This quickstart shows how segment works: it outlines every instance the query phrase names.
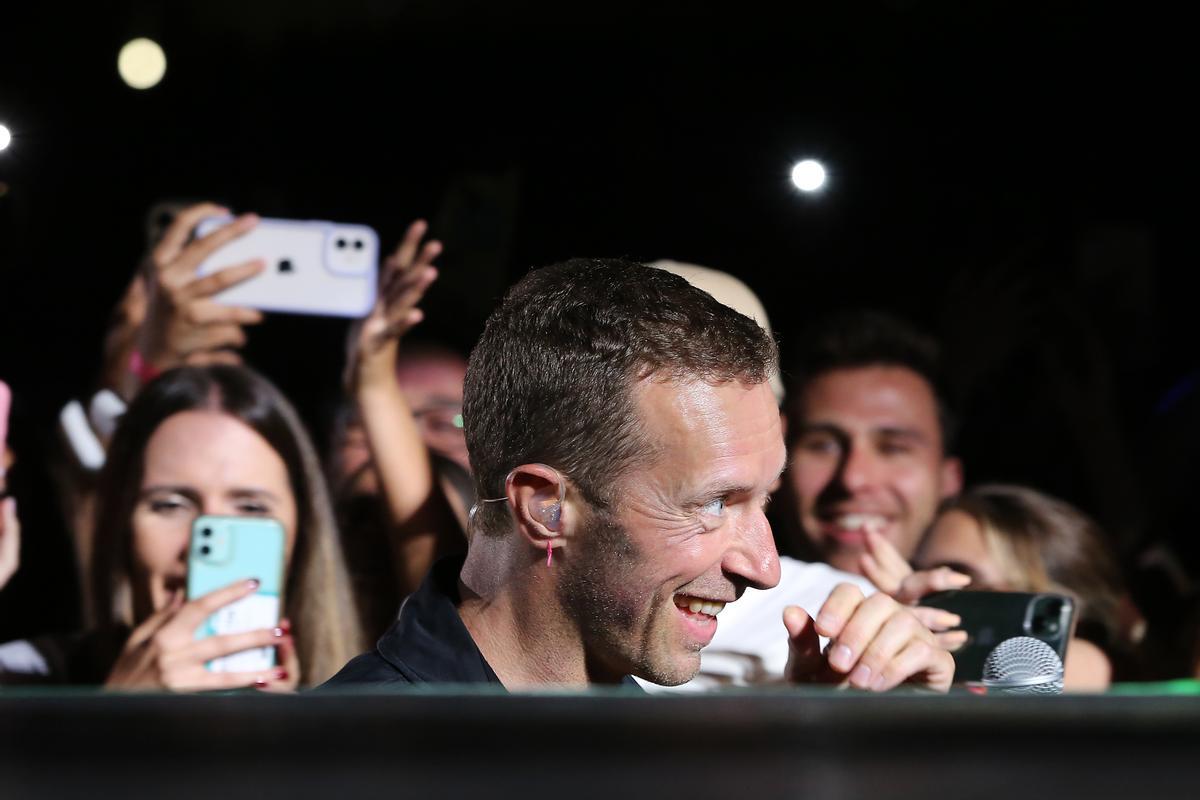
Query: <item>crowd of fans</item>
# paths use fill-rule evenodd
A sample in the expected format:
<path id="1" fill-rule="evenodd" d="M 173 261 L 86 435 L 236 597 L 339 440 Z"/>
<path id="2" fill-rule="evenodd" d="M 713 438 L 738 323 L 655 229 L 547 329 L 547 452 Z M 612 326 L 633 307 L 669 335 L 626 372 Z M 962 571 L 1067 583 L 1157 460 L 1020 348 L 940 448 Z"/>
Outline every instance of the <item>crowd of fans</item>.
<path id="1" fill-rule="evenodd" d="M 198 278 L 197 265 L 258 223 L 249 213 L 199 238 L 192 234 L 201 219 L 230 213 L 210 203 L 181 209 L 160 232 L 110 319 L 95 397 L 63 410 L 63 440 L 76 466 L 54 487 L 71 534 L 84 591 L 84 630 L 55 631 L 0 645 L 0 684 L 52 683 L 182 691 L 243 688 L 286 692 L 322 684 L 387 632 L 403 603 L 440 558 L 462 552 L 506 510 L 478 492 L 474 470 L 490 463 L 484 454 L 468 451 L 462 414 L 467 358 L 449 348 L 405 341 L 422 318 L 421 299 L 436 279 L 441 243 L 427 239 L 426 223 L 415 222 L 382 267 L 377 301 L 369 315 L 351 326 L 332 442 L 314 442 L 288 399 L 241 357 L 241 351 L 263 312 L 219 303 L 221 291 L 259 274 L 264 264 L 253 260 Z M 814 616 L 841 582 L 906 604 L 951 652 L 967 640 L 954 614 L 920 606 L 925 594 L 949 588 L 1058 593 L 1073 597 L 1078 610 L 1066 658 L 1067 689 L 1103 690 L 1113 681 L 1195 676 L 1194 637 L 1172 622 L 1169 634 L 1139 610 L 1129 586 L 1136 577 L 1114 548 L 1119 535 L 1103 530 L 1082 511 L 1031 486 L 971 483 L 971 464 L 960 459 L 956 438 L 964 422 L 950 404 L 938 344 L 893 316 L 858 311 L 817 319 L 799 343 L 783 345 L 787 380 L 772 376 L 788 457 L 768 512 L 782 559 L 779 586 L 749 589 L 725 614 L 690 689 L 780 681 L 789 657 L 787 640 L 776 635 L 782 609 L 796 603 Z M 197 597 L 186 597 L 186 554 L 192 521 L 199 515 L 267 516 L 283 524 L 286 542 L 283 615 L 276 627 L 203 640 L 193 634 L 205 618 L 255 590 L 243 582 Z M 760 302 L 734 277 L 697 267 L 661 261 L 657 267 L 680 275 L 771 331 Z M 19 469 L 21 455 L 5 447 L 0 468 L 0 591 L 20 566 L 21 498 L 7 496 L 4 472 Z M 276 667 L 268 671 L 214 672 L 205 667 L 210 660 L 260 646 L 277 648 Z M 0 383 L 0 442 L 7 423 L 8 389 Z"/>

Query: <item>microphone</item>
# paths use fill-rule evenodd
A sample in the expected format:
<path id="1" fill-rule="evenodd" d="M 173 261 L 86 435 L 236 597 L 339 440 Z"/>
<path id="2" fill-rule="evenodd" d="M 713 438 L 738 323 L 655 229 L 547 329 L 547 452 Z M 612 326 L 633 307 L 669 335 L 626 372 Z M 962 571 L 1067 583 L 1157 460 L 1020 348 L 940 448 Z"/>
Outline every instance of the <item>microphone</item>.
<path id="1" fill-rule="evenodd" d="M 994 648 L 985 660 L 982 683 L 988 690 L 1003 694 L 1024 695 L 1057 695 L 1063 692 L 1063 663 L 1053 648 L 1040 639 L 1022 636 L 1006 639 Z"/>

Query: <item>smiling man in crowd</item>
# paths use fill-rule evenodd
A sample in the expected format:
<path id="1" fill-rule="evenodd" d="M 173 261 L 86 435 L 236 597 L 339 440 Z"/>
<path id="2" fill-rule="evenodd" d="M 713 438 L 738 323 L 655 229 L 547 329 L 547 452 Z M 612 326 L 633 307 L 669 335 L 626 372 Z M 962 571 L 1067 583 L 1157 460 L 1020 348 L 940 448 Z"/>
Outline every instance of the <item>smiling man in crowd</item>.
<path id="1" fill-rule="evenodd" d="M 909 561 L 945 499 L 958 493 L 962 485 L 962 463 L 951 454 L 954 424 L 939 386 L 938 347 L 898 319 L 875 312 L 854 312 L 829 317 L 806 336 L 789 405 L 789 466 L 785 508 L 787 533 L 805 538 L 791 543 L 803 553 L 806 542 L 816 556 L 839 569 L 872 577 L 878 567 L 867 538 L 879 536 Z"/>
<path id="2" fill-rule="evenodd" d="M 764 505 L 786 462 L 778 407 L 766 381 L 776 369 L 776 346 L 757 324 L 668 272 L 622 261 L 578 260 L 533 271 L 514 287 L 491 317 L 470 359 L 464 398 L 465 428 L 478 499 L 468 555 L 438 563 L 374 650 L 352 661 L 330 682 L 336 685 L 370 682 L 492 682 L 512 690 L 628 682 L 631 675 L 668 686 L 689 680 L 700 667 L 700 652 L 715 634 L 718 613 L 750 587 L 765 589 L 778 582 L 780 566 Z M 881 691 L 910 680 L 945 689 L 953 676 L 953 661 L 909 611 L 881 593 L 865 599 L 857 588 L 846 584 L 835 589 L 814 620 L 795 606 L 786 611 L 777 633 L 792 644 L 788 676 L 796 680 L 827 680 Z M 820 648 L 817 633 L 832 639 L 828 652 Z"/>

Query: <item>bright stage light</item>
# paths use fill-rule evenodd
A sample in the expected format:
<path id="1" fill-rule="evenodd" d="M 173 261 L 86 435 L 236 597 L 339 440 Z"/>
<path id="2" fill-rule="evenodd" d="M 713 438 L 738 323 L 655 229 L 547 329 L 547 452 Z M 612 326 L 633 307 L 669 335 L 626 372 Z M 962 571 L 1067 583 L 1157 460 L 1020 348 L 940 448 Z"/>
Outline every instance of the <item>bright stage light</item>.
<path id="1" fill-rule="evenodd" d="M 0 123 L 0 151 L 7 149 L 11 142 L 12 138 L 11 133 L 7 127 Z"/>
<path id="2" fill-rule="evenodd" d="M 118 72 L 126 84 L 133 88 L 141 90 L 148 89 L 158 84 L 162 79 L 166 70 L 166 58 L 162 49 L 155 41 L 145 38 L 137 38 L 125 44 L 121 49 L 118 56 Z"/>
<path id="3" fill-rule="evenodd" d="M 827 174 L 825 168 L 820 162 L 813 159 L 805 159 L 795 164 L 791 172 L 791 179 L 796 188 L 804 192 L 816 192 L 825 186 Z"/>

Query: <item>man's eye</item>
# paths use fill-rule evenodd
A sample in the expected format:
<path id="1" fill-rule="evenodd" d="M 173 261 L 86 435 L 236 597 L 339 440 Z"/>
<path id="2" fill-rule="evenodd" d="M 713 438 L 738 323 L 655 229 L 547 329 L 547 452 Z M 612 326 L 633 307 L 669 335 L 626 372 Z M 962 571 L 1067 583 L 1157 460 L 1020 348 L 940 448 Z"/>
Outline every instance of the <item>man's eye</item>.
<path id="1" fill-rule="evenodd" d="M 802 440 L 801 447 L 807 452 L 823 454 L 837 452 L 839 448 L 837 441 L 830 437 L 824 436 L 818 437 L 808 437 Z"/>
<path id="2" fill-rule="evenodd" d="M 719 498 L 709 502 L 701 508 L 701 512 L 705 515 L 719 517 L 724 514 L 726 503 L 724 498 Z"/>

